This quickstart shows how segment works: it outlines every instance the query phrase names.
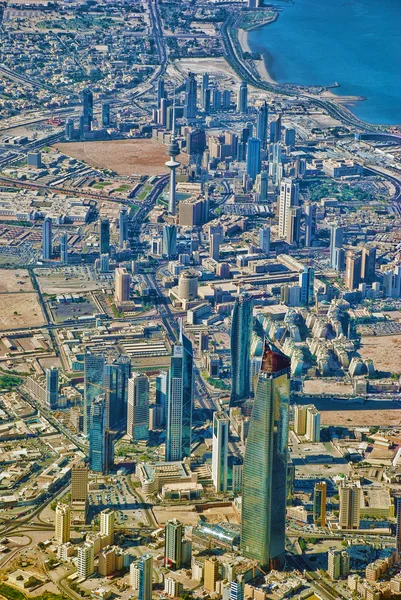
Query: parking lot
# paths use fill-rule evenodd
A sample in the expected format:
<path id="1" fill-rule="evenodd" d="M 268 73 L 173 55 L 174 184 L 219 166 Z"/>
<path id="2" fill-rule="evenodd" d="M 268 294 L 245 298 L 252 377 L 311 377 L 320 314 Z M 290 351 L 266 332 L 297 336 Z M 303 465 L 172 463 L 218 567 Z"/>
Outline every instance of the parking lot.
<path id="1" fill-rule="evenodd" d="M 126 528 L 138 527 L 139 523 L 146 524 L 147 520 L 145 512 L 140 499 L 129 489 L 126 480 L 120 480 L 116 483 L 111 485 L 105 485 L 104 487 L 90 491 L 88 497 L 90 518 L 98 514 L 106 508 L 110 508 L 116 511 L 115 518 L 115 527 Z"/>

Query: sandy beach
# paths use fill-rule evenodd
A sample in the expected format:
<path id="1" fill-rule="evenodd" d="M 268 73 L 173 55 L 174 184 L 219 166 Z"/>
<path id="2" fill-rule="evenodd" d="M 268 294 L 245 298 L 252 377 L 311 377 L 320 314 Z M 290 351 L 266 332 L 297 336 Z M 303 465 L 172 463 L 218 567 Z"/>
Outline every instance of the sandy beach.
<path id="1" fill-rule="evenodd" d="M 267 82 L 272 84 L 276 83 L 269 73 L 266 66 L 266 61 L 262 56 L 262 59 L 253 61 L 256 68 L 261 79 Z M 243 29 L 238 29 L 238 40 L 242 49 L 243 53 L 250 53 L 252 52 L 249 46 L 248 39 L 248 31 Z"/>

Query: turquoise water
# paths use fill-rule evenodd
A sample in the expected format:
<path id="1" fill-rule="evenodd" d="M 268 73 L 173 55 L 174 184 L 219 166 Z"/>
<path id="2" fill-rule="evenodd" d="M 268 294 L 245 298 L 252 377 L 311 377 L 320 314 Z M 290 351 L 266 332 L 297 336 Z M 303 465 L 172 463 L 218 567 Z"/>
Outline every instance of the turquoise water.
<path id="1" fill-rule="evenodd" d="M 279 83 L 293 83 L 301 85 L 330 85 L 337 81 L 341 86 L 333 91 L 341 95 L 366 96 L 366 101 L 356 103 L 349 108 L 361 119 L 376 124 L 401 124 L 401 0 L 294 0 L 294 3 L 280 2 L 275 3 L 281 10 L 279 18 L 274 23 L 249 32 L 249 44 L 252 50 L 265 54 L 270 75 Z"/>

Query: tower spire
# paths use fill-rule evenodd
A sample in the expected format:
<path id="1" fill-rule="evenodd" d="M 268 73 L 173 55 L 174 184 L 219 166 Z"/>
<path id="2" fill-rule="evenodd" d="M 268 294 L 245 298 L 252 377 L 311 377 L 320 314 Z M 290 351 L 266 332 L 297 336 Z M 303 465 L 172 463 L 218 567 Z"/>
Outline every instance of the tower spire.
<path id="1" fill-rule="evenodd" d="M 181 164 L 175 159 L 180 153 L 180 149 L 175 136 L 175 131 L 176 123 L 175 118 L 176 114 L 175 105 L 175 90 L 174 92 L 173 109 L 172 130 L 170 142 L 168 146 L 168 154 L 171 159 L 164 164 L 170 169 L 170 188 L 168 208 L 168 212 L 171 216 L 176 214 L 176 170 Z"/>

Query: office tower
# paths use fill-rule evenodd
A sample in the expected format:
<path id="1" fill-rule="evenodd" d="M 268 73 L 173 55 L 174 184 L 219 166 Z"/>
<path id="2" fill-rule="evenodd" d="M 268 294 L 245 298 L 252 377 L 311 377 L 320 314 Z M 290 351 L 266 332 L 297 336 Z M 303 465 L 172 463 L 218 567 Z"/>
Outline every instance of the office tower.
<path id="1" fill-rule="evenodd" d="M 161 408 L 159 409 L 161 418 L 160 423 L 162 426 L 165 422 L 166 418 L 167 403 L 168 389 L 168 372 L 161 372 L 156 378 L 156 405 Z"/>
<path id="2" fill-rule="evenodd" d="M 100 535 L 108 538 L 107 543 L 110 545 L 114 543 L 115 523 L 115 512 L 109 508 L 108 508 L 100 512 Z"/>
<path id="3" fill-rule="evenodd" d="M 182 565 L 182 546 L 183 526 L 181 522 L 176 519 L 166 521 L 165 534 L 165 543 L 164 562 L 164 566 L 172 570 L 180 569 Z"/>
<path id="4" fill-rule="evenodd" d="M 316 204 L 308 202 L 304 204 L 305 224 L 305 246 L 308 247 L 312 246 L 312 242 L 314 241 L 316 234 Z"/>
<path id="5" fill-rule="evenodd" d="M 376 247 L 368 246 L 363 246 L 362 250 L 361 267 L 361 280 L 368 285 L 371 285 L 376 279 Z"/>
<path id="6" fill-rule="evenodd" d="M 153 570 L 153 555 L 143 555 L 138 562 L 139 576 L 139 587 L 138 600 L 152 600 L 152 592 Z"/>
<path id="7" fill-rule="evenodd" d="M 157 105 L 160 109 L 161 100 L 165 98 L 165 82 L 163 78 L 159 78 L 158 80 L 157 87 Z"/>
<path id="8" fill-rule="evenodd" d="M 34 151 L 29 151 L 27 154 L 27 166 L 29 167 L 33 167 L 39 170 L 42 166 L 41 153 L 40 151 L 32 150 Z"/>
<path id="9" fill-rule="evenodd" d="M 163 228 L 163 256 L 167 257 L 169 260 L 176 256 L 177 252 L 176 248 L 177 238 L 177 229 L 175 225 L 171 224 L 166 224 Z"/>
<path id="10" fill-rule="evenodd" d="M 206 134 L 204 129 L 197 128 L 188 133 L 186 139 L 187 143 L 187 154 L 191 156 L 202 156 L 206 148 Z"/>
<path id="11" fill-rule="evenodd" d="M 225 109 L 229 109 L 231 106 L 231 92 L 228 90 L 224 90 L 223 95 L 223 108 Z"/>
<path id="12" fill-rule="evenodd" d="M 268 106 L 266 101 L 257 109 L 257 118 L 256 137 L 260 139 L 263 148 L 266 146 L 268 133 Z"/>
<path id="13" fill-rule="evenodd" d="M 382 275 L 382 283 L 385 297 L 392 298 L 399 298 L 401 293 L 401 266 L 399 265 L 394 268 L 386 271 Z"/>
<path id="14" fill-rule="evenodd" d="M 82 93 L 83 109 L 82 114 L 84 130 L 90 131 L 92 129 L 93 113 L 93 96 L 92 92 L 88 89 L 84 89 Z"/>
<path id="15" fill-rule="evenodd" d="M 65 504 L 59 502 L 56 507 L 55 514 L 55 535 L 56 543 L 60 545 L 70 541 L 70 517 L 71 519 L 70 509 L 69 505 Z"/>
<path id="16" fill-rule="evenodd" d="M 292 220 L 291 208 L 296 208 L 299 204 L 299 184 L 293 178 L 282 178 L 280 186 L 279 209 L 279 236 L 288 240 L 288 234 L 291 233 L 291 228 Z"/>
<path id="17" fill-rule="evenodd" d="M 207 116 L 210 113 L 211 109 L 211 90 L 210 88 L 205 90 L 204 99 L 204 110 Z"/>
<path id="18" fill-rule="evenodd" d="M 125 207 L 121 209 L 119 216 L 119 247 L 121 250 L 124 246 L 124 244 L 128 239 L 128 234 L 129 216 L 126 208 Z"/>
<path id="19" fill-rule="evenodd" d="M 210 257 L 217 261 L 219 260 L 220 250 L 221 235 L 218 233 L 214 233 L 216 234 L 211 234 L 209 237 L 209 244 L 210 246 L 209 251 Z"/>
<path id="20" fill-rule="evenodd" d="M 169 383 L 167 405 L 166 457 L 166 461 L 179 461 L 186 457 L 190 457 L 191 446 L 192 407 L 193 403 L 193 356 L 192 345 L 190 341 L 181 330 L 179 344 L 174 345 L 173 353 L 169 375 Z"/>
<path id="21" fill-rule="evenodd" d="M 394 505 L 396 521 L 396 547 L 398 554 L 401 554 L 401 493 L 397 491 L 394 495 Z"/>
<path id="22" fill-rule="evenodd" d="M 299 243 L 300 239 L 300 227 L 301 221 L 302 211 L 300 207 L 291 206 L 287 209 L 286 220 L 286 235 L 285 239 L 288 244 Z"/>
<path id="23" fill-rule="evenodd" d="M 222 102 L 221 93 L 219 89 L 218 88 L 214 88 L 213 91 L 213 101 L 212 99 L 213 105 L 213 110 L 216 111 L 221 109 Z"/>
<path id="24" fill-rule="evenodd" d="M 288 409 L 290 394 L 290 374 L 291 360 L 278 351 L 265 340 L 260 371 L 256 388 L 255 397 L 246 444 L 243 473 L 241 546 L 244 556 L 258 561 L 262 567 L 276 567 L 280 565 L 285 549 L 285 525 L 287 492 L 286 488 L 288 452 Z"/>
<path id="25" fill-rule="evenodd" d="M 269 174 L 272 180 L 273 186 L 279 186 L 283 175 L 282 152 L 281 142 L 277 142 L 279 143 L 272 144 L 270 148 L 269 161 Z"/>
<path id="26" fill-rule="evenodd" d="M 325 481 L 321 481 L 316 483 L 314 487 L 313 500 L 313 516 L 314 524 L 319 527 L 326 527 L 326 513 L 327 491 L 327 486 Z"/>
<path id="27" fill-rule="evenodd" d="M 201 99 L 202 107 L 207 113 L 206 108 L 207 103 L 206 94 L 207 89 L 208 91 L 209 85 L 209 74 L 205 72 L 202 76 L 201 91 Z"/>
<path id="28" fill-rule="evenodd" d="M 110 357 L 104 367 L 103 376 L 103 388 L 105 393 L 106 403 L 106 426 L 108 429 L 121 430 L 126 428 L 128 384 L 131 372 L 131 365 L 130 358 L 126 355 L 120 355 L 116 357 Z"/>
<path id="29" fill-rule="evenodd" d="M 309 306 L 313 304 L 314 300 L 314 283 L 315 273 L 313 267 L 305 267 L 303 272 L 299 276 L 300 296 L 300 300 L 301 304 L 305 306 Z"/>
<path id="30" fill-rule="evenodd" d="M 249 396 L 251 380 L 250 373 L 250 350 L 253 321 L 253 298 L 246 293 L 242 293 L 236 297 L 232 314 L 231 333 L 230 337 L 231 343 L 231 370 L 232 386 L 231 391 L 230 406 L 232 406 Z"/>
<path id="31" fill-rule="evenodd" d="M 244 600 L 244 576 L 240 574 L 235 580 L 231 581 L 230 586 L 230 591 L 229 600 Z"/>
<path id="32" fill-rule="evenodd" d="M 228 479 L 228 450 L 229 428 L 229 417 L 222 412 L 215 412 L 213 416 L 212 454 L 212 478 L 215 489 L 218 493 L 227 491 Z"/>
<path id="33" fill-rule="evenodd" d="M 286 128 L 285 131 L 285 135 L 284 142 L 287 147 L 291 147 L 295 146 L 296 136 L 296 134 L 295 129 Z"/>
<path id="34" fill-rule="evenodd" d="M 106 405 L 104 397 L 98 397 L 92 402 L 91 409 L 91 425 L 89 435 L 89 466 L 90 470 L 100 473 L 107 473 L 113 462 L 113 452 L 111 436 L 106 426 Z"/>
<path id="35" fill-rule="evenodd" d="M 337 260 L 337 249 L 341 249 L 343 245 L 344 229 L 336 224 L 332 224 L 330 230 L 330 264 L 333 269 L 339 270 Z"/>
<path id="36" fill-rule="evenodd" d="M 68 264 L 68 234 L 64 232 L 61 236 L 60 241 L 60 259 L 61 263 L 65 265 Z"/>
<path id="37" fill-rule="evenodd" d="M 86 503 L 88 498 L 88 469 L 86 465 L 82 464 L 79 464 L 72 467 L 71 472 L 71 504 L 78 503 Z"/>
<path id="38" fill-rule="evenodd" d="M 346 530 L 359 529 L 360 521 L 360 511 L 361 489 L 359 481 L 348 481 L 342 480 L 339 489 L 339 501 L 340 505 L 339 518 L 339 529 Z"/>
<path id="39" fill-rule="evenodd" d="M 52 219 L 49 217 L 45 217 L 42 226 L 42 257 L 46 260 L 51 259 L 52 255 Z"/>
<path id="40" fill-rule="evenodd" d="M 83 429 L 84 435 L 89 435 L 91 416 L 91 406 L 93 402 L 103 391 L 103 377 L 105 361 L 104 357 L 100 355 L 95 355 L 86 350 L 84 357 L 84 408 Z"/>
<path id="41" fill-rule="evenodd" d="M 116 302 L 125 302 L 129 301 L 130 297 L 130 289 L 131 277 L 126 268 L 124 267 L 120 267 L 115 269 L 115 291 L 114 298 Z"/>
<path id="42" fill-rule="evenodd" d="M 264 253 L 268 256 L 270 251 L 270 227 L 266 226 L 265 226 L 260 229 L 259 234 L 259 246 Z"/>
<path id="43" fill-rule="evenodd" d="M 320 414 L 316 407 L 312 405 L 307 406 L 306 423 L 306 438 L 311 442 L 320 442 Z"/>
<path id="44" fill-rule="evenodd" d="M 248 139 L 247 147 L 246 164 L 246 172 L 254 183 L 256 179 L 256 176 L 260 173 L 261 169 L 261 142 L 259 138 L 252 137 Z"/>
<path id="45" fill-rule="evenodd" d="M 197 84 L 195 74 L 190 72 L 186 80 L 185 85 L 185 90 L 184 113 L 184 118 L 187 122 L 192 121 L 196 119 L 197 109 Z"/>
<path id="46" fill-rule="evenodd" d="M 256 180 L 256 190 L 258 195 L 256 200 L 259 202 L 264 202 L 267 200 L 268 190 L 268 171 L 263 171 L 257 175 Z"/>
<path id="47" fill-rule="evenodd" d="M 358 288 L 361 281 L 361 266 L 362 260 L 361 253 L 356 253 L 351 250 L 349 250 L 346 255 L 345 287 L 350 290 L 354 290 Z"/>
<path id="48" fill-rule="evenodd" d="M 248 92 L 247 83 L 244 81 L 242 81 L 238 92 L 237 107 L 237 111 L 241 113 L 242 114 L 246 114 L 248 110 Z"/>
<path id="49" fill-rule="evenodd" d="M 165 98 L 162 98 L 160 102 L 160 106 L 157 112 L 157 122 L 164 127 L 168 126 L 167 125 L 167 113 L 169 105 L 169 101 Z"/>
<path id="50" fill-rule="evenodd" d="M 204 584 L 203 586 L 207 591 L 215 593 L 216 589 L 216 583 L 219 578 L 219 562 L 215 556 L 205 559 L 204 566 Z"/>
<path id="51" fill-rule="evenodd" d="M 145 440 L 149 439 L 149 381 L 147 376 L 134 372 L 128 382 L 128 400 L 127 423 L 127 433 L 134 441 Z"/>
<path id="52" fill-rule="evenodd" d="M 271 122 L 270 127 L 270 143 L 277 143 L 281 141 L 281 114 L 277 114 L 274 120 Z"/>
<path id="53" fill-rule="evenodd" d="M 102 110 L 101 114 L 102 126 L 104 128 L 106 128 L 110 126 L 110 103 L 108 102 L 103 102 L 101 111 Z"/>
<path id="54" fill-rule="evenodd" d="M 94 547 L 92 543 L 85 542 L 83 545 L 78 547 L 78 551 L 77 572 L 78 576 L 86 579 L 91 576 L 94 572 Z"/>
<path id="55" fill-rule="evenodd" d="M 72 119 L 68 119 L 66 120 L 65 129 L 65 134 L 66 138 L 70 140 L 74 139 L 75 134 L 74 127 L 74 123 Z"/>
<path id="56" fill-rule="evenodd" d="M 110 224 L 109 219 L 103 218 L 100 221 L 100 254 L 110 254 Z"/>
<path id="57" fill-rule="evenodd" d="M 46 369 L 46 404 L 49 408 L 53 410 L 57 408 L 58 404 L 58 377 L 59 373 L 57 368 L 53 366 L 53 367 Z"/>

